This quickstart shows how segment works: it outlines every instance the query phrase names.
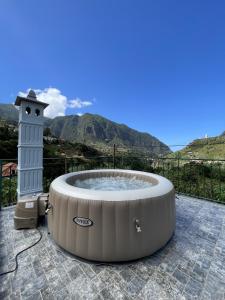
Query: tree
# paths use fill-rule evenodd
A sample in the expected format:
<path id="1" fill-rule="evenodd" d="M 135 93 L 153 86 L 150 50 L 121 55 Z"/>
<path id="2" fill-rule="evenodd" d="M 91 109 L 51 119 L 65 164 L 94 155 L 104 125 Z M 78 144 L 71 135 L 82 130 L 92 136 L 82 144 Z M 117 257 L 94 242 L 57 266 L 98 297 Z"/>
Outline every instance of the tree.
<path id="1" fill-rule="evenodd" d="M 51 131 L 52 130 L 48 127 L 47 126 L 44 130 L 43 135 L 48 137 L 52 136 Z"/>

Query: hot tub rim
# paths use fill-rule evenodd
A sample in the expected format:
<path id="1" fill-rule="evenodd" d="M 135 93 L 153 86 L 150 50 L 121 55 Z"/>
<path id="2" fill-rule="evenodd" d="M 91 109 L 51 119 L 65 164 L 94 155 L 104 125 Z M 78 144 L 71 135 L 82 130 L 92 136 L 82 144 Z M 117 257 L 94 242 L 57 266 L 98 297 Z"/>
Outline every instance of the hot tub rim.
<path id="1" fill-rule="evenodd" d="M 175 188 L 169 179 L 153 173 L 149 173 L 141 171 L 130 170 L 118 169 L 95 169 L 93 170 L 87 170 L 75 172 L 68 173 L 60 176 L 55 179 L 51 184 L 51 188 L 57 192 L 69 197 L 73 197 L 88 200 L 112 201 L 116 201 L 135 200 L 148 198 L 153 197 L 158 197 L 168 193 Z M 137 176 L 143 176 L 150 177 L 158 181 L 158 183 L 148 188 L 131 190 L 119 191 L 109 191 L 95 190 L 79 188 L 67 183 L 68 178 L 85 174 L 98 173 L 96 172 L 107 173 L 115 173 L 115 172 L 127 174 L 133 174 Z"/>

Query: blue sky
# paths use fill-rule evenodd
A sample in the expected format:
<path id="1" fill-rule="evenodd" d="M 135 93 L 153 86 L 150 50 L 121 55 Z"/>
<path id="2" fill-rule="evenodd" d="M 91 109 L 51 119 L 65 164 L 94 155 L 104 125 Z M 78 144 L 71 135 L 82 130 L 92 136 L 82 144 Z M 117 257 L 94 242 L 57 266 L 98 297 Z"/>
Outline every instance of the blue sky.
<path id="1" fill-rule="evenodd" d="M 186 1 L 178 0 L 137 1 L 127 0 L 79 0 L 73 1 L 41 0 L 37 1 L 25 0 L 0 0 L 0 103 L 12 103 L 19 92 L 24 92 L 29 88 L 37 89 L 41 98 L 47 96 L 50 102 L 52 115 L 83 113 L 87 112 L 99 114 L 119 123 L 124 123 L 133 128 L 152 134 L 168 144 L 186 143 L 207 133 L 210 136 L 217 135 L 225 130 L 225 1 L 190 0 Z"/>

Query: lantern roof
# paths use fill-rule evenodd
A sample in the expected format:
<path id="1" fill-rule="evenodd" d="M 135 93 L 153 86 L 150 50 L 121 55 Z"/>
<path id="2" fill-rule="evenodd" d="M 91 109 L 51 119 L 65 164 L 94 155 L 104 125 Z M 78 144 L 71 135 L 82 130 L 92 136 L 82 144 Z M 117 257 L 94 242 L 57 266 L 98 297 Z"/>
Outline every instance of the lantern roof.
<path id="1" fill-rule="evenodd" d="M 22 101 L 30 102 L 32 103 L 36 103 L 41 105 L 45 108 L 50 104 L 40 101 L 37 100 L 36 93 L 32 90 L 30 90 L 27 96 L 28 97 L 17 96 L 15 103 L 16 106 L 20 106 Z"/>

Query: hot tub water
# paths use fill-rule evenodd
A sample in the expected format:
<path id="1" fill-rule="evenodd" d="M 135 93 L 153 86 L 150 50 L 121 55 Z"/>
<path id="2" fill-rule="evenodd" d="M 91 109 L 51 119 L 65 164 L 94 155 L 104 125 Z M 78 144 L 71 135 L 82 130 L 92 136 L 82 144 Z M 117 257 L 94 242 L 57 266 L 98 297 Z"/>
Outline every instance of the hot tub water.
<path id="1" fill-rule="evenodd" d="M 79 188 L 95 190 L 110 191 L 134 190 L 135 190 L 148 188 L 152 186 L 152 183 L 138 179 L 135 177 L 130 178 L 126 177 L 118 176 L 111 176 L 109 177 L 104 177 L 90 178 L 82 180 L 77 179 L 74 184 L 74 186 Z"/>

